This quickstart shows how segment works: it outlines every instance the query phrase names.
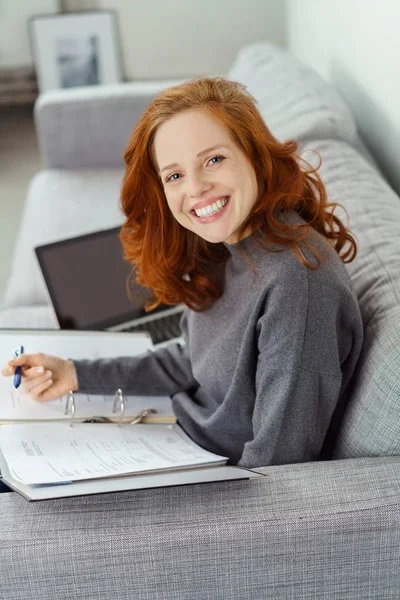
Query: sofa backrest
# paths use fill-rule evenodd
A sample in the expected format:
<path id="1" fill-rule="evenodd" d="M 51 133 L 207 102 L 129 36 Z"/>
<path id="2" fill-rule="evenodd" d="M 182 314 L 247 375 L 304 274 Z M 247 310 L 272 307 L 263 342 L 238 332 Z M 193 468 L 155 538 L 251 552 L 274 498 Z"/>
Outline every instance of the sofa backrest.
<path id="1" fill-rule="evenodd" d="M 321 155 L 322 161 L 320 172 L 331 200 L 341 203 L 349 214 L 351 230 L 355 233 L 358 244 L 358 254 L 356 260 L 347 265 L 359 300 L 364 326 L 364 344 L 353 383 L 350 401 L 341 427 L 334 454 L 335 458 L 400 454 L 400 199 L 380 175 L 354 148 L 339 140 L 310 140 L 309 145 Z"/>
<path id="2" fill-rule="evenodd" d="M 34 107 L 35 122 L 43 167 L 55 169 L 79 169 L 87 167 L 124 167 L 123 155 L 134 126 L 154 96 L 168 86 L 179 84 L 182 80 L 165 80 L 163 81 L 134 82 L 97 86 L 90 86 L 47 91 L 39 96 Z"/>
<path id="3" fill-rule="evenodd" d="M 273 135 L 282 141 L 293 139 L 303 141 L 321 139 L 340 139 L 352 145 L 374 162 L 370 154 L 359 139 L 356 123 L 350 110 L 332 86 L 325 81 L 314 71 L 298 60 L 286 50 L 270 43 L 259 43 L 243 47 L 239 52 L 228 74 L 229 78 L 244 84 L 257 101 L 259 110 Z"/>
<path id="4" fill-rule="evenodd" d="M 353 381 L 351 395 L 342 423 L 334 454 L 335 458 L 400 454 L 400 199 L 381 176 L 373 159 L 358 137 L 355 121 L 350 111 L 331 86 L 310 69 L 284 50 L 274 45 L 261 43 L 242 48 L 229 74 L 230 78 L 245 84 L 257 101 L 263 117 L 274 135 L 282 141 L 293 138 L 299 141 L 300 148 L 308 162 L 313 163 L 318 157 L 306 149 L 316 150 L 323 161 L 319 172 L 327 188 L 329 199 L 342 204 L 349 216 L 349 224 L 358 241 L 358 254 L 355 260 L 347 266 L 359 300 L 365 331 L 363 349 Z"/>

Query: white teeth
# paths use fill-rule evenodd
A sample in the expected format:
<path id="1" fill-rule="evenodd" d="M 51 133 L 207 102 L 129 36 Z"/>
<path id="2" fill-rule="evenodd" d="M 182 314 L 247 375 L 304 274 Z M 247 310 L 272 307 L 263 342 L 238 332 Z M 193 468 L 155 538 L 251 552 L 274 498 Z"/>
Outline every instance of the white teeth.
<path id="1" fill-rule="evenodd" d="M 199 209 L 195 209 L 195 212 L 198 217 L 210 216 L 221 210 L 226 204 L 228 200 L 227 198 L 221 198 L 212 204 L 205 207 Z"/>

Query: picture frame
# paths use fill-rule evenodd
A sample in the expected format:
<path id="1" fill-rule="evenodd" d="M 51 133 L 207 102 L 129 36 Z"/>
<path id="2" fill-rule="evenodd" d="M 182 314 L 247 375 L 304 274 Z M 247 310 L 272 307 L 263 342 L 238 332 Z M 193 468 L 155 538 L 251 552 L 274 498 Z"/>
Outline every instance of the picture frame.
<path id="1" fill-rule="evenodd" d="M 58 14 L 40 15 L 31 17 L 28 24 L 32 53 L 36 71 L 38 88 L 40 93 L 50 90 L 95 85 L 113 84 L 123 81 L 123 74 L 119 33 L 116 12 L 112 10 L 100 10 Z"/>

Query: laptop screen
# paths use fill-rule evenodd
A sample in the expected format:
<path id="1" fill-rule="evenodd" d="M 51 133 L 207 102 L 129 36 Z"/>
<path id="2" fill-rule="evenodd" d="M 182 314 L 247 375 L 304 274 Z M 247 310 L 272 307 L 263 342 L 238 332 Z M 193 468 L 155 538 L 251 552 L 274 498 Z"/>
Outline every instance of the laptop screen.
<path id="1" fill-rule="evenodd" d="M 126 285 L 127 279 L 133 267 L 124 261 L 122 246 L 118 236 L 121 227 L 106 230 L 36 247 L 35 250 L 61 329 L 104 329 L 150 314 L 144 310 L 144 306 L 150 295 L 147 289 L 136 283 L 130 285 L 131 300 L 128 296 Z M 160 306 L 154 312 L 165 309 L 165 306 Z"/>

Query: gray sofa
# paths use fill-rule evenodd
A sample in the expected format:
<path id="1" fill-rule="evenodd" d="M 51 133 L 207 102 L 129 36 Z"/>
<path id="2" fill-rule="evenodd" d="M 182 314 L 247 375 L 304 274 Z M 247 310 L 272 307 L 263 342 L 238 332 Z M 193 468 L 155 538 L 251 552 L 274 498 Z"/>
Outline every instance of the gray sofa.
<path id="1" fill-rule="evenodd" d="M 400 199 L 385 181 L 358 136 L 353 117 L 331 86 L 280 48 L 262 43 L 243 48 L 227 76 L 245 83 L 256 98 L 266 121 L 278 139 L 296 138 L 309 161 L 317 160 L 307 149 L 315 149 L 322 157 L 321 173 L 332 199 L 344 205 L 359 243 L 359 256 L 348 268 L 358 295 L 365 328 L 364 348 L 353 383 L 352 400 L 347 406 L 332 461 L 259 468 L 268 477 L 252 482 L 233 482 L 111 494 L 29 504 L 16 493 L 0 494 L 0 599 L 63 598 L 162 600 L 324 599 L 398 600 L 400 592 Z M 13 258 L 15 264 L 25 264 L 25 280 L 20 282 L 13 267 L 0 312 L 0 327 L 56 327 L 31 249 L 37 244 L 122 223 L 118 202 L 123 150 L 138 115 L 163 83 L 132 83 L 99 88 L 49 92 L 37 100 L 35 114 L 44 167 L 31 183 Z"/>

